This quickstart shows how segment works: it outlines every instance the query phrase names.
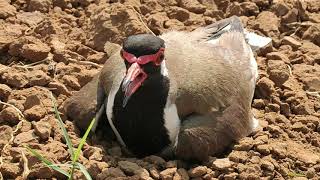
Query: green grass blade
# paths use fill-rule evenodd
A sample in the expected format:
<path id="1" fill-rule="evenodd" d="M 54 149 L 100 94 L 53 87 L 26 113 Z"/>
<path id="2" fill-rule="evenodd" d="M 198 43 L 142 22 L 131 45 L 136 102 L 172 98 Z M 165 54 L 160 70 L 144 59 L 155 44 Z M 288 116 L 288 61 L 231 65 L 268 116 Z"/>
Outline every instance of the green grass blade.
<path id="1" fill-rule="evenodd" d="M 66 175 L 64 176 L 70 177 L 70 174 L 60 168 L 52 163 L 52 162 L 47 159 L 40 154 L 38 152 L 31 148 L 27 146 L 25 146 L 25 148 L 40 160 L 49 167 L 55 170 L 56 171 L 61 172 L 59 173 Z"/>
<path id="2" fill-rule="evenodd" d="M 90 175 L 86 169 L 83 165 L 77 162 L 76 164 L 82 173 L 83 173 L 87 180 L 92 180 L 91 176 Z"/>
<path id="3" fill-rule="evenodd" d="M 51 165 L 47 165 L 50 167 L 56 166 L 59 167 L 65 167 L 72 168 L 72 165 L 70 164 L 53 164 Z"/>
<path id="4" fill-rule="evenodd" d="M 73 161 L 74 162 L 76 162 L 78 160 L 80 153 L 81 150 L 84 144 L 85 143 L 88 136 L 95 122 L 95 118 L 93 118 L 90 124 L 81 140 L 75 153 L 75 155 Z"/>
<path id="5" fill-rule="evenodd" d="M 288 176 L 293 177 L 291 178 L 296 177 L 303 177 L 307 176 L 305 175 L 304 174 L 291 171 L 291 172 L 288 173 Z"/>
<path id="6" fill-rule="evenodd" d="M 74 158 L 74 152 L 72 144 L 69 136 L 62 120 L 60 116 L 56 105 L 56 101 L 55 98 L 54 98 L 52 93 L 51 92 L 51 97 L 54 108 L 55 113 L 56 117 L 57 118 L 61 129 L 63 133 L 63 135 L 66 141 L 68 148 L 69 153 L 70 153 L 72 161 Z"/>

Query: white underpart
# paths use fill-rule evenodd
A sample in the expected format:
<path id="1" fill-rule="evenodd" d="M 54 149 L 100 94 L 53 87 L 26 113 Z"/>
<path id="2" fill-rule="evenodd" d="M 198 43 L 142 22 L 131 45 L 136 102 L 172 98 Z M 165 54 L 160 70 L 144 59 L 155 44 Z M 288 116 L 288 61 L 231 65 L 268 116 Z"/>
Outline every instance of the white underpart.
<path id="1" fill-rule="evenodd" d="M 121 84 L 122 83 L 113 83 L 107 99 L 106 113 L 109 124 L 111 127 L 114 133 L 115 134 L 118 141 L 122 146 L 126 147 L 126 146 L 120 134 L 114 125 L 112 120 L 113 116 L 113 108 L 115 96 Z"/>
<path id="2" fill-rule="evenodd" d="M 170 99 L 169 95 L 168 95 L 164 111 L 164 125 L 168 132 L 169 137 L 172 145 L 176 146 L 178 141 L 178 135 L 180 128 L 180 120 L 177 112 L 177 108 L 175 104 L 170 101 Z M 164 76 L 169 77 L 168 71 L 165 64 L 165 59 L 161 64 L 161 74 Z"/>

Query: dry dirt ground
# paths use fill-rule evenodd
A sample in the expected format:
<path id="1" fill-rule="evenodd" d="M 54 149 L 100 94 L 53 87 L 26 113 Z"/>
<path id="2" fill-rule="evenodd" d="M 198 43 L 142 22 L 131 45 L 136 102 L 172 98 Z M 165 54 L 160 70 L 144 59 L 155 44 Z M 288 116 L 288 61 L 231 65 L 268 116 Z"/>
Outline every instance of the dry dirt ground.
<path id="1" fill-rule="evenodd" d="M 93 136 L 84 147 L 80 160 L 87 168 L 94 179 L 207 179 L 320 179 L 320 173 L 320 46 L 320 0 L 239 0 L 235 1 L 225 0 L 74 0 L 0 0 L 0 101 L 13 105 L 21 111 L 22 115 L 12 106 L 0 104 L 0 170 L 4 179 L 22 179 L 23 175 L 29 169 L 28 179 L 64 179 L 62 175 L 48 168 L 24 149 L 22 145 L 27 144 L 36 149 L 47 158 L 57 163 L 64 163 L 70 160 L 61 132 L 53 113 L 50 97 L 50 90 L 56 96 L 60 111 L 75 147 L 80 140 L 77 128 L 63 116 L 62 104 L 69 97 L 92 79 L 116 47 L 126 36 L 137 33 L 148 32 L 142 21 L 156 34 L 162 33 L 173 29 L 189 31 L 199 27 L 233 15 L 240 16 L 245 26 L 249 29 L 272 38 L 272 44 L 258 52 L 257 60 L 259 65 L 260 74 L 253 103 L 254 112 L 262 126 L 260 130 L 237 143 L 231 150 L 222 157 L 217 158 L 213 157 L 207 162 L 199 163 L 188 163 L 177 160 L 168 161 L 156 156 L 139 159 L 124 156 L 117 143 L 108 141 L 101 135 Z M 76 179 L 84 179 L 80 172 L 76 172 Z"/>

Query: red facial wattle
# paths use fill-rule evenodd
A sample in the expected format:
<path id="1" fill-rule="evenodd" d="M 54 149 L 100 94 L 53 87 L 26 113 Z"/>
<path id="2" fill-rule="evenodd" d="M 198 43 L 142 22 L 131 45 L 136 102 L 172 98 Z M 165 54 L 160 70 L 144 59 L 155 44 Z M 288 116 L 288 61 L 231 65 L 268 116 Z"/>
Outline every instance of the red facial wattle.
<path id="1" fill-rule="evenodd" d="M 164 48 L 160 48 L 158 52 L 154 54 L 146 55 L 138 57 L 134 56 L 134 55 L 123 50 L 121 51 L 121 55 L 125 61 L 126 61 L 132 65 L 128 68 L 128 69 L 125 77 L 122 83 L 122 89 L 124 92 L 123 107 L 125 107 L 130 97 L 135 93 L 145 80 L 148 76 L 141 67 L 140 65 L 143 65 L 153 61 L 154 65 L 159 66 L 161 63 L 163 58 Z"/>
<path id="2" fill-rule="evenodd" d="M 160 48 L 158 52 L 154 54 L 145 55 L 138 57 L 130 53 L 123 50 L 121 52 L 122 57 L 129 63 L 136 63 L 140 65 L 142 65 L 146 64 L 150 62 L 154 62 L 155 65 L 159 66 L 161 63 L 161 61 L 159 61 L 163 55 L 165 48 Z"/>

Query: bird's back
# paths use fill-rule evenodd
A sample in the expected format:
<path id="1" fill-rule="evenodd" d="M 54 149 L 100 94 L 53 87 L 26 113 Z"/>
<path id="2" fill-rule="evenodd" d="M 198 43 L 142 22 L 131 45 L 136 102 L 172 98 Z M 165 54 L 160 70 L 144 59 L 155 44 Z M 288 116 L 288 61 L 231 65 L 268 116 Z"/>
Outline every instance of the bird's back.
<path id="1" fill-rule="evenodd" d="M 176 90 L 176 101 L 179 113 L 182 116 L 192 113 L 204 114 L 213 111 L 221 111 L 232 103 L 237 103 L 235 99 L 249 103 L 251 90 L 250 81 L 252 74 L 251 70 L 248 68 L 250 63 L 250 58 L 249 54 L 245 52 L 248 48 L 242 34 L 238 32 L 226 33 L 220 37 L 220 42 L 214 45 L 206 42 L 199 42 L 192 38 L 192 34 L 184 32 L 170 32 L 161 36 L 166 42 L 166 62 L 172 84 Z M 229 47 L 231 43 L 233 47 Z"/>

